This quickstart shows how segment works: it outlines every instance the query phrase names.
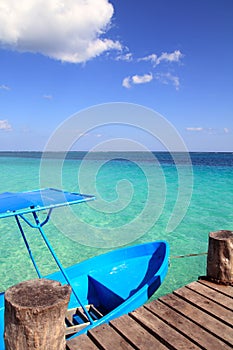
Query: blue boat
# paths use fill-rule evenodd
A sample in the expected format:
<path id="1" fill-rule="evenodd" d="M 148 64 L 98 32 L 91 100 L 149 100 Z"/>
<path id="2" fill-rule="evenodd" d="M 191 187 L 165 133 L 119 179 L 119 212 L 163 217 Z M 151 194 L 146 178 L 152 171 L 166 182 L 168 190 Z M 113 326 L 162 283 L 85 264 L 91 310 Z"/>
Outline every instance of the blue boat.
<path id="1" fill-rule="evenodd" d="M 145 303 L 159 287 L 165 278 L 168 268 L 169 247 L 166 241 L 156 241 L 118 249 L 102 255 L 97 256 L 67 268 L 63 267 L 44 232 L 43 226 L 49 221 L 53 208 L 95 200 L 94 196 L 74 193 L 49 188 L 33 191 L 16 193 L 8 192 L 0 194 L 0 218 L 14 217 L 36 271 L 39 278 L 47 278 L 59 281 L 63 284 L 70 284 L 72 292 L 65 320 L 67 338 L 71 338 L 86 332 L 90 329 L 129 312 Z M 27 223 L 33 229 L 38 229 L 40 234 L 60 270 L 47 276 L 42 276 L 29 245 L 22 225 L 22 221 Z M 4 350 L 4 293 L 0 293 L 0 350 Z M 40 210 L 47 210 L 47 217 L 41 222 L 37 214 Z M 27 218 L 31 215 L 31 219 Z"/>

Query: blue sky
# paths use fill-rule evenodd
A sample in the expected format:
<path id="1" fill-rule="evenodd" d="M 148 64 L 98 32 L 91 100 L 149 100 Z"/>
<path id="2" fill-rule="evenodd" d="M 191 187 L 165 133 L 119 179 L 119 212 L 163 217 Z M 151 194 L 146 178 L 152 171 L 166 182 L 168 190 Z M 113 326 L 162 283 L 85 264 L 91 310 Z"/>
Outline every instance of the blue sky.
<path id="1" fill-rule="evenodd" d="M 233 0 L 85 0 L 20 0 L 0 0 L 0 150 L 43 150 L 53 131 L 70 116 L 79 111 L 100 104 L 112 102 L 123 102 L 137 104 L 156 111 L 169 121 L 181 136 L 189 151 L 233 151 Z M 88 149 L 88 145 L 93 143 L 93 133 L 88 133 L 78 149 Z M 98 143 L 112 136 L 102 134 L 98 130 Z M 125 137 L 125 130 L 117 128 L 118 137 Z M 148 147 L 159 150 L 152 142 Z"/>

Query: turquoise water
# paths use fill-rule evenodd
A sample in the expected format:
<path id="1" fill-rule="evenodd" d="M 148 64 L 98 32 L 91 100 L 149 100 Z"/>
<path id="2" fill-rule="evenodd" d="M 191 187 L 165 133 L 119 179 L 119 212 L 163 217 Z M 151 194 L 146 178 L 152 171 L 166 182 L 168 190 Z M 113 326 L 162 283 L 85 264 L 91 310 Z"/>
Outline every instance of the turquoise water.
<path id="1" fill-rule="evenodd" d="M 83 154 L 71 153 L 62 163 L 59 155 L 56 159 L 47 158 L 41 166 L 39 153 L 1 153 L 0 158 L 1 179 L 0 192 L 29 190 L 48 186 L 94 194 L 97 198 L 91 205 L 81 204 L 67 212 L 63 209 L 54 210 L 53 219 L 44 227 L 47 235 L 62 263 L 66 266 L 125 244 L 133 244 L 161 239 L 169 241 L 170 247 L 170 268 L 164 283 L 155 296 L 160 296 L 196 279 L 201 275 L 205 275 L 206 255 L 183 258 L 172 258 L 176 256 L 207 252 L 209 232 L 222 229 L 233 230 L 233 153 L 191 153 L 192 167 L 187 163 L 187 158 L 181 156 L 177 165 L 167 153 L 156 153 L 154 159 L 146 154 L 96 154 L 86 161 Z M 22 280 L 36 277 L 35 273 L 13 218 L 0 220 L 1 243 L 0 248 L 0 292 Z M 43 276 L 55 270 L 56 266 L 49 258 L 47 251 L 38 234 L 24 226 L 33 251 Z M 172 225 L 172 231 L 167 229 L 172 216 L 178 226 Z M 180 193 L 182 194 L 175 212 L 174 207 Z"/>

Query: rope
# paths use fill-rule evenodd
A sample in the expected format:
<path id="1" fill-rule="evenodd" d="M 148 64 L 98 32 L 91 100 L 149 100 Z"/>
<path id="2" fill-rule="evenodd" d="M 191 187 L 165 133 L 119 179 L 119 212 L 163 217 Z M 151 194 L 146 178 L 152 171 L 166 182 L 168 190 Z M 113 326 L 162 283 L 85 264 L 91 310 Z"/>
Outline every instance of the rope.
<path id="1" fill-rule="evenodd" d="M 203 253 L 190 254 L 175 256 L 171 256 L 170 259 L 181 258 L 191 257 L 196 256 L 207 255 L 207 252 L 201 252 Z"/>

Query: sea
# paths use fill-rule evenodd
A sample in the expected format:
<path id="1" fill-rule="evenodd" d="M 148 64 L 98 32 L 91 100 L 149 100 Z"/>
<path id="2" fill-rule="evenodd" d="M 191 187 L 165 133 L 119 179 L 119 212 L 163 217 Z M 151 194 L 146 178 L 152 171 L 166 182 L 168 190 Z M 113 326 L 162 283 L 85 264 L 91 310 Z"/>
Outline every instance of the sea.
<path id="1" fill-rule="evenodd" d="M 92 153 L 75 151 L 66 153 L 16 152 L 0 152 L 0 193 L 8 192 L 26 191 L 49 187 L 95 195 L 95 200 L 65 208 L 54 209 L 49 222 L 43 228 L 59 259 L 65 267 L 111 250 L 126 246 L 157 240 L 166 240 L 170 247 L 169 270 L 164 282 L 152 298 L 166 294 L 205 275 L 209 232 L 221 230 L 233 230 L 233 153 L 206 153 L 193 152 L 189 153 L 147 152 L 108 152 Z M 24 280 L 37 277 L 14 218 L 0 218 L 0 291 L 4 291 L 12 285 Z M 38 232 L 22 223 L 33 253 L 43 277 L 57 270 L 57 266 L 51 258 Z M 46 212 L 42 211 L 39 218 L 46 218 Z"/>

